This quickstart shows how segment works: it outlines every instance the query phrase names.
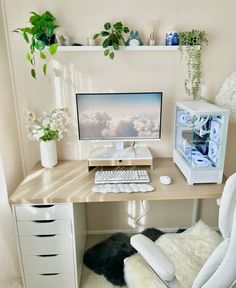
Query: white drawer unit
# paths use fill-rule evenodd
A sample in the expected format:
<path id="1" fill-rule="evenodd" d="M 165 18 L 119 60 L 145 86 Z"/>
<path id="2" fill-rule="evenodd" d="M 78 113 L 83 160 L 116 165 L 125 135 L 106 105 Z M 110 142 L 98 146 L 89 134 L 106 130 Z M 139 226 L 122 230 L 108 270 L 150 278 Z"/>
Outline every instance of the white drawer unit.
<path id="1" fill-rule="evenodd" d="M 37 235 L 56 234 L 71 234 L 72 232 L 72 225 L 71 220 L 34 220 L 32 221 L 21 221 L 17 222 L 17 226 L 19 235 Z"/>
<path id="2" fill-rule="evenodd" d="M 31 205 L 14 205 L 13 209 L 18 237 L 18 243 L 24 286 L 24 288 L 78 288 L 82 267 L 82 263 L 85 240 L 85 215 L 84 204 L 75 204 L 69 203 L 67 204 Z"/>
<path id="3" fill-rule="evenodd" d="M 71 273 L 72 270 L 73 272 L 74 266 L 73 255 L 71 254 L 58 255 L 56 254 L 53 254 L 49 255 L 45 255 L 31 256 L 23 255 L 22 259 L 23 263 L 24 269 L 25 274 L 30 274 L 61 273 Z"/>
<path id="4" fill-rule="evenodd" d="M 72 288 L 76 287 L 75 284 L 74 274 L 56 274 L 52 275 L 48 274 L 43 274 L 45 275 L 27 275 L 25 279 L 26 285 L 26 287 L 35 288 Z"/>
<path id="5" fill-rule="evenodd" d="M 55 235 L 51 235 L 29 236 L 21 236 L 19 237 L 20 241 L 20 246 L 22 255 L 40 255 L 57 254 L 61 254 L 72 253 L 73 251 L 72 239 L 72 235 L 57 235 L 53 234 Z"/>
<path id="6" fill-rule="evenodd" d="M 16 219 L 18 221 L 42 220 L 48 220 L 67 219 L 72 219 L 73 215 L 71 204 L 60 204 L 52 205 L 54 204 L 50 205 L 20 205 L 15 207 Z"/>

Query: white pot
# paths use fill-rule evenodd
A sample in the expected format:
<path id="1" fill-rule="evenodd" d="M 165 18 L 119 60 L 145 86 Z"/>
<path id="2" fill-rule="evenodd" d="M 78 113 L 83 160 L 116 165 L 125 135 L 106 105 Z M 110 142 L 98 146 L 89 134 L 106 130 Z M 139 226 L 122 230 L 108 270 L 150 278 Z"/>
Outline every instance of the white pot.
<path id="1" fill-rule="evenodd" d="M 48 141 L 40 141 L 40 151 L 41 161 L 41 165 L 46 168 L 50 168 L 54 167 L 57 163 L 57 154 L 56 141 L 52 140 Z"/>

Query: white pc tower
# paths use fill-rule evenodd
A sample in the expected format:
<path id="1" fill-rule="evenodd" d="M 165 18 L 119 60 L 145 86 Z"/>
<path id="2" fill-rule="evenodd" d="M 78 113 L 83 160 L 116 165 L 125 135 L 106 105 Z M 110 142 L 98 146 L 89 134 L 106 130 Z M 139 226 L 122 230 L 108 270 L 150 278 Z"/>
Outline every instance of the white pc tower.
<path id="1" fill-rule="evenodd" d="M 174 161 L 186 178 L 189 184 L 200 183 L 222 183 L 224 164 L 227 135 L 229 116 L 229 112 L 228 110 L 203 101 L 185 101 L 176 103 L 175 140 L 173 155 L 173 159 Z"/>

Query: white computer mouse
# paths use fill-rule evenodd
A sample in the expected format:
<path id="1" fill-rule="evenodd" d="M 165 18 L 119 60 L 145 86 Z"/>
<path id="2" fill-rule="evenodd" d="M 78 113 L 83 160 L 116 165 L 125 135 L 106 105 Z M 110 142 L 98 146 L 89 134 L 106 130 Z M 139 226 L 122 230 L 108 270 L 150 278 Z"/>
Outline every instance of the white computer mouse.
<path id="1" fill-rule="evenodd" d="M 168 176 L 160 176 L 160 182 L 165 185 L 168 185 L 172 183 L 172 179 Z"/>

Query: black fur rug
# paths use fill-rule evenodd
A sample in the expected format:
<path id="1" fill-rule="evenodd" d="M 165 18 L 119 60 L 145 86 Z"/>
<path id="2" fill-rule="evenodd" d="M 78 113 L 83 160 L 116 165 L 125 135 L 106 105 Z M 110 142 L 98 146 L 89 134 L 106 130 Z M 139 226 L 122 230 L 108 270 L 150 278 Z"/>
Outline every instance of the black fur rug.
<path id="1" fill-rule="evenodd" d="M 130 244 L 130 237 L 125 234 L 121 233 L 117 233 L 100 243 L 88 249 L 85 253 L 83 261 L 85 265 L 96 273 L 100 275 L 104 275 L 106 279 L 114 285 L 121 286 L 126 285 L 123 272 L 124 266 L 124 259 L 136 253 L 136 251 Z M 149 228 L 144 230 L 141 234 L 145 235 L 153 241 L 157 240 L 164 233 L 157 229 L 153 228 Z"/>

